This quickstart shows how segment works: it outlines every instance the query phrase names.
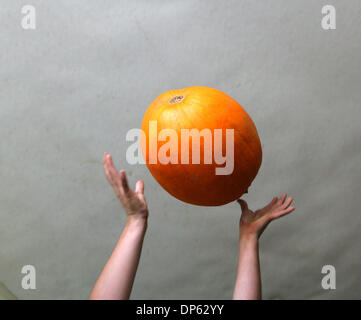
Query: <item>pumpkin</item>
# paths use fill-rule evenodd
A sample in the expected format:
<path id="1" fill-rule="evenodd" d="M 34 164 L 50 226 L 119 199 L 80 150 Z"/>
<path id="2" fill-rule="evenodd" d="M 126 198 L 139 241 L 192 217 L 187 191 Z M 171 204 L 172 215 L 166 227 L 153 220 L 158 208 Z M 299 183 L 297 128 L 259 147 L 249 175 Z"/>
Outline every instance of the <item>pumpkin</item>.
<path id="1" fill-rule="evenodd" d="M 262 152 L 260 140 L 255 126 L 252 120 L 245 110 L 231 97 L 219 90 L 207 87 L 196 86 L 183 89 L 168 91 L 157 97 L 145 112 L 141 128 L 143 133 L 141 140 L 141 147 L 144 160 L 151 174 L 166 191 L 176 198 L 187 203 L 204 206 L 217 206 L 226 204 L 239 198 L 245 193 L 256 176 L 260 167 L 262 159 Z M 217 173 L 227 166 L 226 161 L 220 162 L 220 155 L 224 158 L 228 151 L 233 154 L 233 165 L 228 165 L 230 170 L 221 174 Z M 233 145 L 227 142 L 228 137 L 233 141 Z M 189 135 L 189 131 L 200 135 Z M 188 144 L 184 141 L 187 137 L 188 131 Z"/>

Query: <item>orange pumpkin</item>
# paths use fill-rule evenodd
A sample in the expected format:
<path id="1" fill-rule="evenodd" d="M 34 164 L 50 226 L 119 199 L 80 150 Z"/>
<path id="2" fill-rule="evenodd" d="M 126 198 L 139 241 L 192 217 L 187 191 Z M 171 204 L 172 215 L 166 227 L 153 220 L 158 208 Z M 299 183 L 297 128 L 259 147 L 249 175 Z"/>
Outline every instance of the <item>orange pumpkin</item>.
<path id="1" fill-rule="evenodd" d="M 232 98 L 226 94 L 216 89 L 205 87 L 191 87 L 183 89 L 167 91 L 154 100 L 145 113 L 141 129 L 145 133 L 141 143 L 143 157 L 152 175 L 164 189 L 179 200 L 192 204 L 206 206 L 217 206 L 226 204 L 239 198 L 245 193 L 256 176 L 262 162 L 262 152 L 260 140 L 255 126 L 252 120 L 245 110 Z M 233 129 L 233 170 L 228 174 L 216 174 L 216 169 L 222 167 L 216 160 L 215 156 L 216 152 L 224 156 L 227 152 L 227 141 L 226 129 Z M 205 139 L 210 137 L 205 134 L 200 136 L 198 144 L 196 142 L 197 138 L 192 136 L 186 145 L 182 140 L 184 129 L 196 129 L 201 133 L 211 133 L 211 143 Z M 200 149 L 199 153 L 200 163 L 192 161 L 193 151 L 196 147 Z M 216 144 L 216 129 L 221 130 L 221 144 Z M 174 159 L 167 163 L 159 158 L 160 155 Z M 189 151 L 189 164 L 185 160 L 184 153 Z M 169 129 L 178 136 L 167 135 Z M 205 159 L 211 154 L 211 163 Z M 173 150 L 178 149 L 178 154 Z M 223 167 L 228 164 L 224 163 Z"/>

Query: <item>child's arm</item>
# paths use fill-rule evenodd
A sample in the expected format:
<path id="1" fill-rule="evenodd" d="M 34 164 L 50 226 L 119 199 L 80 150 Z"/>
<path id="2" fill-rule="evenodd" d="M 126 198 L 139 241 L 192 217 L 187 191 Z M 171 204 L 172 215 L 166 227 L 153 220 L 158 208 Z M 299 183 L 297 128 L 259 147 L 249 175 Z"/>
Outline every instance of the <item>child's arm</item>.
<path id="1" fill-rule="evenodd" d="M 259 258 L 258 245 L 258 239 L 268 224 L 273 220 L 292 212 L 295 208 L 291 204 L 293 199 L 290 196 L 288 199 L 285 193 L 279 199 L 276 197 L 265 207 L 254 212 L 249 209 L 245 200 L 237 200 L 241 206 L 242 212 L 240 223 L 239 250 L 238 270 L 233 299 L 244 299 L 246 300 L 261 299 L 261 282 Z"/>
<path id="2" fill-rule="evenodd" d="M 144 195 L 144 185 L 142 181 L 138 181 L 133 192 L 129 187 L 124 170 L 117 172 L 113 165 L 111 156 L 105 152 L 103 159 L 105 174 L 114 191 L 124 207 L 127 217 L 125 227 L 115 248 L 99 277 L 91 293 L 90 299 L 129 299 L 140 257 L 143 241 L 147 226 L 148 210 Z"/>

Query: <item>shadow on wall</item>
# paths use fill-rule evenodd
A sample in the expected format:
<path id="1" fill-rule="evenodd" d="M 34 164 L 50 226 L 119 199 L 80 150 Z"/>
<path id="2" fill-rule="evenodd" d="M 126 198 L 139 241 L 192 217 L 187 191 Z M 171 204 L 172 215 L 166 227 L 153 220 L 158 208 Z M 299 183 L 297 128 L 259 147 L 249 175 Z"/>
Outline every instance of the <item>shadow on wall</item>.
<path id="1" fill-rule="evenodd" d="M 7 288 L 4 284 L 0 282 L 0 300 L 15 300 L 17 299 Z"/>

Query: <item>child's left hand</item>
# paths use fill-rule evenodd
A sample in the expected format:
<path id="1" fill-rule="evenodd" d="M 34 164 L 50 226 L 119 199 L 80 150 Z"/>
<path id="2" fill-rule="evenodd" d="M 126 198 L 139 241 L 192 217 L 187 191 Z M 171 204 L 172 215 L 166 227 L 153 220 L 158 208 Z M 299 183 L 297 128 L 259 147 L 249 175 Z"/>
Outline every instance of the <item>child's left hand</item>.
<path id="1" fill-rule="evenodd" d="M 122 204 L 126 212 L 127 220 L 131 221 L 135 220 L 139 220 L 138 217 L 142 220 L 147 220 L 148 216 L 148 209 L 146 201 L 144 195 L 144 181 L 137 181 L 134 191 L 129 187 L 125 171 L 120 169 L 119 173 L 115 168 L 113 164 L 111 155 L 107 153 L 104 153 L 103 162 L 104 170 L 108 181 L 113 188 L 116 195 Z"/>

